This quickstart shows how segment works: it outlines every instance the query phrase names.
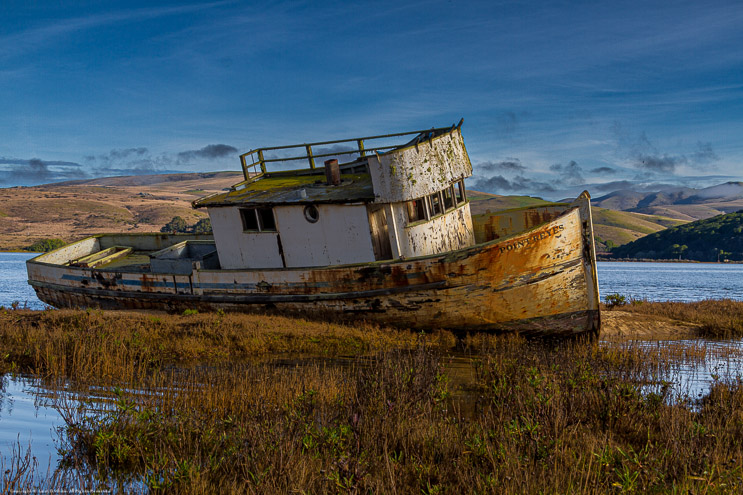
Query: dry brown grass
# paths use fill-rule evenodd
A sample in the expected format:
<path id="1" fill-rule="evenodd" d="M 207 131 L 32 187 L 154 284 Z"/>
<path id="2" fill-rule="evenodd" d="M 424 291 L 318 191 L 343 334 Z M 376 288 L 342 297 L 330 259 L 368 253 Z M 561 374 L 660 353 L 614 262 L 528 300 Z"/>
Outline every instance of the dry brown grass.
<path id="1" fill-rule="evenodd" d="M 97 179 L 78 183 L 67 183 L 17 188 L 0 188 L 0 201 L 3 205 L 0 217 L 0 250 L 19 250 L 38 240 L 46 238 L 59 238 L 70 241 L 101 232 L 156 232 L 174 216 L 180 215 L 193 224 L 206 213 L 192 208 L 193 190 L 204 190 L 204 195 L 217 192 L 241 180 L 241 173 L 231 173 L 197 174 L 173 174 L 161 176 L 146 176 Z"/>
<path id="2" fill-rule="evenodd" d="M 387 329 L 369 324 L 351 326 L 278 316 L 223 313 L 192 314 L 187 316 L 120 312 L 57 310 L 44 311 L 6 310 L 0 313 L 0 371 L 17 370 L 44 376 L 71 376 L 78 380 L 98 379 L 108 377 L 126 376 L 134 365 L 147 364 L 151 366 L 188 362 L 213 362 L 289 354 L 307 354 L 325 356 L 356 355 L 389 348 L 411 348 L 418 344 L 419 333 Z M 426 342 L 446 349 L 453 348 L 458 341 L 450 332 L 437 332 Z"/>
<path id="3" fill-rule="evenodd" d="M 63 446 L 68 473 L 46 484 L 55 487 L 104 487 L 173 493 L 665 493 L 733 493 L 743 488 L 743 383 L 718 379 L 709 394 L 698 401 L 675 393 L 662 378 L 673 362 L 702 362 L 710 356 L 706 346 L 685 344 L 669 347 L 631 343 L 612 345 L 583 342 L 544 343 L 513 337 L 473 336 L 458 342 L 445 333 L 431 335 L 249 315 L 158 316 L 76 312 L 6 313 L 0 320 L 2 347 L 27 360 L 16 364 L 45 375 L 50 388 L 62 380 L 68 391 L 94 388 L 100 398 L 81 406 L 60 393 L 57 405 L 67 423 Z M 354 354 L 344 359 L 297 358 L 271 362 L 244 359 L 295 348 L 316 354 Z M 454 386 L 451 378 L 458 373 L 446 351 L 457 345 L 465 351 L 467 383 Z"/>

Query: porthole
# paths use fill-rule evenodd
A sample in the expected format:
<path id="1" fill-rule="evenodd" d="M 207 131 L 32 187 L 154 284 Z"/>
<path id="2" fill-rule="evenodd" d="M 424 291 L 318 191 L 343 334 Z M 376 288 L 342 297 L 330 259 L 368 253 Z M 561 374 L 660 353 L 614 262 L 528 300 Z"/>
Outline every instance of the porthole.
<path id="1" fill-rule="evenodd" d="M 304 209 L 304 215 L 307 221 L 311 223 L 317 222 L 319 218 L 319 212 L 316 206 L 312 205 L 307 205 Z"/>

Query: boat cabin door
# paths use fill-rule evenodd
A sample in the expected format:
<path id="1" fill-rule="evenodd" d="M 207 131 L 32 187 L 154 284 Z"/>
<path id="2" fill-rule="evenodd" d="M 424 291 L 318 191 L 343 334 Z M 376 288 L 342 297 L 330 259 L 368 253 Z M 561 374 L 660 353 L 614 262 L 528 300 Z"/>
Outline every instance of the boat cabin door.
<path id="1" fill-rule="evenodd" d="M 385 208 L 381 205 L 369 205 L 368 210 L 369 220 L 371 236 L 375 260 L 385 260 L 392 259 L 392 251 Z"/>

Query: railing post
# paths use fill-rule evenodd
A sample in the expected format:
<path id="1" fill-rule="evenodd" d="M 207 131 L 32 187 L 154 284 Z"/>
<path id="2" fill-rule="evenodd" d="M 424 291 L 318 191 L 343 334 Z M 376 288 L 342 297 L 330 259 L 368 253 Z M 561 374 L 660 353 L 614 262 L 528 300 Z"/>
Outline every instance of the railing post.
<path id="1" fill-rule="evenodd" d="M 258 150 L 258 155 L 260 166 L 262 173 L 266 174 L 266 168 L 264 160 L 263 152 L 262 148 Z"/>
<path id="2" fill-rule="evenodd" d="M 313 170 L 315 168 L 315 164 L 313 155 L 312 154 L 312 149 L 310 145 L 306 145 L 307 156 L 310 164 L 310 166 Z"/>
<path id="3" fill-rule="evenodd" d="M 357 142 L 358 147 L 360 155 L 361 156 L 366 156 L 364 145 L 364 140 L 362 139 L 358 139 Z"/>
<path id="4" fill-rule="evenodd" d="M 247 180 L 249 179 L 249 175 L 246 162 L 245 155 L 240 155 L 241 164 L 244 176 L 244 179 Z"/>

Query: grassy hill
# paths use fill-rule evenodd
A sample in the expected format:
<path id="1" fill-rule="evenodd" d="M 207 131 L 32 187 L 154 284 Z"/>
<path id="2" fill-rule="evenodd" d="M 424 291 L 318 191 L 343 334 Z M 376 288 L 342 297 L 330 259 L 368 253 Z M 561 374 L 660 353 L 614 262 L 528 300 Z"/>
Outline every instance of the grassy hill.
<path id="1" fill-rule="evenodd" d="M 624 211 L 613 210 L 608 208 L 592 207 L 595 238 L 598 251 L 607 253 L 610 247 L 622 245 L 658 231 L 685 223 L 690 220 L 674 218 L 664 215 L 656 215 Z M 471 202 L 471 210 L 474 215 L 506 209 L 540 205 L 548 202 L 541 199 L 527 196 L 503 196 L 475 191 L 468 191 L 468 198 Z"/>
<path id="2" fill-rule="evenodd" d="M 467 197 L 471 202 L 471 213 L 475 215 L 507 209 L 536 206 L 550 202 L 541 199 L 528 196 L 504 196 L 476 191 L 472 191 L 467 191 Z"/>
<path id="3" fill-rule="evenodd" d="M 598 250 L 604 252 L 614 246 L 619 246 L 635 240 L 649 234 L 664 230 L 664 229 L 686 223 L 685 221 L 664 216 L 612 210 L 598 207 L 592 207 L 594 230 Z"/>
<path id="4" fill-rule="evenodd" d="M 687 221 L 692 221 L 709 218 L 719 215 L 738 211 L 743 209 L 743 182 L 730 182 L 700 189 L 677 187 L 668 187 L 660 191 L 648 192 L 640 192 L 629 190 L 618 190 L 592 200 L 594 206 L 637 213 L 656 215 Z"/>
<path id="5" fill-rule="evenodd" d="M 738 212 L 726 214 L 673 227 L 647 236 L 612 250 L 612 256 L 623 258 L 676 259 L 685 259 L 701 261 L 715 261 L 727 259 L 736 261 L 743 260 L 743 210 Z"/>
<path id="6" fill-rule="evenodd" d="M 43 239 L 59 238 L 67 242 L 100 232 L 156 232 L 175 216 L 181 216 L 189 225 L 206 216 L 204 211 L 191 209 L 191 201 L 199 197 L 219 191 L 240 181 L 242 177 L 239 171 L 197 174 L 174 174 L 103 178 L 26 187 L 0 188 L 0 250 L 14 250 L 21 249 Z M 658 206 L 658 214 L 621 211 L 599 207 L 592 208 L 598 251 L 607 251 L 609 247 L 622 245 L 658 231 L 696 219 L 691 215 L 680 215 L 674 211 L 667 211 Z M 504 196 L 468 190 L 472 213 L 480 214 L 506 209 L 533 206 L 548 203 L 542 199 L 526 196 Z M 706 208 L 715 211 L 711 206 L 689 205 L 677 205 L 682 209 Z"/>
<path id="7" fill-rule="evenodd" d="M 68 242 L 101 232 L 156 232 L 175 216 L 182 216 L 190 225 L 206 216 L 205 212 L 191 209 L 191 202 L 198 197 L 219 191 L 240 181 L 243 175 L 239 172 L 218 172 L 213 173 L 173 174 L 105 178 L 81 181 L 74 181 L 30 187 L 16 187 L 0 189 L 0 250 L 18 250 L 44 239 L 58 238 Z"/>

